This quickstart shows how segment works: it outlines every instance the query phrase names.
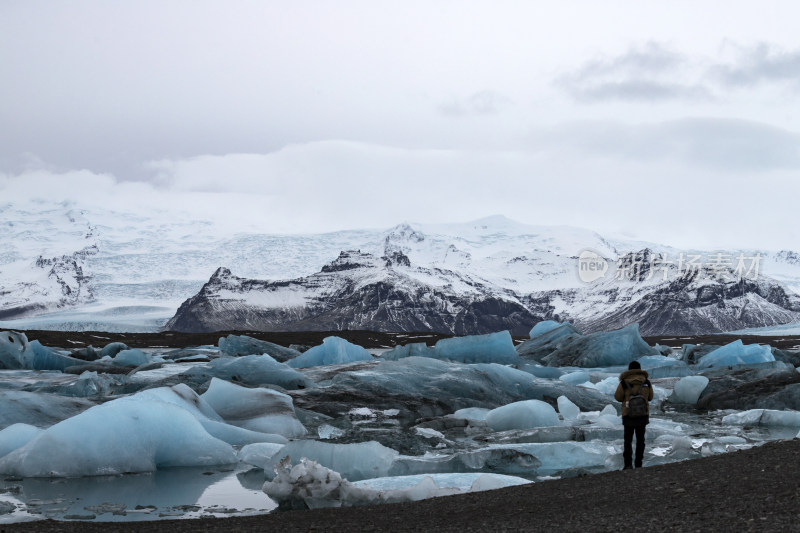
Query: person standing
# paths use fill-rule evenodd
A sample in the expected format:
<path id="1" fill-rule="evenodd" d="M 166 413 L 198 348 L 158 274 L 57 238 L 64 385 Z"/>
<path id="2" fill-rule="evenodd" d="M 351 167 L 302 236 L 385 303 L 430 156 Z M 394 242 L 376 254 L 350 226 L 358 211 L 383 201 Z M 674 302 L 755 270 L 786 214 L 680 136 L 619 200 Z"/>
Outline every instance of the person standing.
<path id="1" fill-rule="evenodd" d="M 648 372 L 641 370 L 641 366 L 636 360 L 629 364 L 628 370 L 621 373 L 619 377 L 620 382 L 614 394 L 615 400 L 622 402 L 622 419 L 624 430 L 624 446 L 623 451 L 624 469 L 629 469 L 633 467 L 642 468 L 645 445 L 645 430 L 649 420 L 649 403 L 653 398 L 653 388 L 650 382 Z M 632 443 L 635 433 L 636 439 L 635 462 L 633 456 Z"/>

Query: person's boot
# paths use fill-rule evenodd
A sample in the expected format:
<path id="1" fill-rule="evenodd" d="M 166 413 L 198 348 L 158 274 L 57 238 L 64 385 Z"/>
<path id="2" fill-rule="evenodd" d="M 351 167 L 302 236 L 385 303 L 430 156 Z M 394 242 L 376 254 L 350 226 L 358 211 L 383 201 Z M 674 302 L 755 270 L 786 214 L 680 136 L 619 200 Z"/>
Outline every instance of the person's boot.
<path id="1" fill-rule="evenodd" d="M 632 469 L 632 466 L 630 465 L 625 465 L 623 468 L 623 470 Z"/>

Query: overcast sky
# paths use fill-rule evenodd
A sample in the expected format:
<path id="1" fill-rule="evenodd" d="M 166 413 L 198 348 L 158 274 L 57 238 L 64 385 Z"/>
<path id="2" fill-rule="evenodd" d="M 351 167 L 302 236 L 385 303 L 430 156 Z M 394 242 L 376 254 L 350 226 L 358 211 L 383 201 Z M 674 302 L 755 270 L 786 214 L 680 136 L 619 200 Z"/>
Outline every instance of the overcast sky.
<path id="1" fill-rule="evenodd" d="M 236 228 L 278 232 L 310 232 L 363 227 L 389 227 L 404 221 L 459 222 L 499 213 L 530 224 L 566 224 L 678 246 L 800 248 L 797 218 L 800 180 L 800 5 L 792 1 L 572 1 L 568 2 L 500 1 L 145 1 L 137 2 L 2 0 L 0 10 L 0 204 L 35 199 L 73 199 L 85 205 L 112 203 L 127 209 L 166 207 L 178 214 L 191 207 Z"/>

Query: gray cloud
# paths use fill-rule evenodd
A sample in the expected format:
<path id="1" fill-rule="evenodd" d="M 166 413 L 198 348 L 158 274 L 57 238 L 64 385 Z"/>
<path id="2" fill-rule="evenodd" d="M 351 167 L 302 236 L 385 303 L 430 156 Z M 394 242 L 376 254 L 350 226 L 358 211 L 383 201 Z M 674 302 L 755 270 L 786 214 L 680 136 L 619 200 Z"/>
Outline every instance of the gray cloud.
<path id="1" fill-rule="evenodd" d="M 543 132 L 534 137 L 534 144 L 538 146 L 558 147 L 572 153 L 608 158 L 613 157 L 642 162 L 680 162 L 690 166 L 737 174 L 747 174 L 777 170 L 800 169 L 800 134 L 758 122 L 733 119 L 703 118 L 692 118 L 649 124 L 631 125 L 614 122 L 575 123 L 560 127 L 553 131 Z"/>
<path id="2" fill-rule="evenodd" d="M 438 109 L 441 114 L 451 117 L 459 117 L 479 115 L 489 115 L 499 113 L 502 108 L 512 101 L 503 95 L 494 91 L 485 90 L 473 94 L 463 101 L 453 98 L 439 105 Z"/>
<path id="3" fill-rule="evenodd" d="M 688 58 L 670 50 L 657 42 L 649 42 L 641 47 L 633 47 L 623 54 L 615 57 L 589 61 L 573 72 L 562 75 L 556 79 L 555 84 L 577 100 L 591 102 L 614 100 L 639 101 L 692 100 L 705 100 L 713 98 L 711 90 L 699 83 L 693 82 L 682 83 L 676 80 L 676 74 L 688 67 L 689 63 Z"/>
<path id="4" fill-rule="evenodd" d="M 800 83 L 800 50 L 790 51 L 783 51 L 768 43 L 761 43 L 752 47 L 739 49 L 737 60 L 733 64 L 723 65 L 715 65 L 709 69 L 709 73 L 721 84 L 730 87 L 742 87 L 751 86 L 763 83 L 781 83 L 788 82 L 796 84 Z"/>
<path id="5" fill-rule="evenodd" d="M 619 56 L 589 61 L 577 68 L 556 78 L 554 84 L 578 101 L 594 103 L 619 100 L 624 101 L 661 101 L 680 100 L 689 101 L 718 100 L 725 90 L 751 87 L 767 84 L 788 84 L 800 85 L 800 50 L 786 51 L 766 42 L 749 47 L 734 45 L 737 54 L 733 61 L 726 62 L 717 59 L 704 61 L 692 60 L 687 56 L 672 51 L 657 42 L 650 42 L 641 47 L 633 47 Z"/>

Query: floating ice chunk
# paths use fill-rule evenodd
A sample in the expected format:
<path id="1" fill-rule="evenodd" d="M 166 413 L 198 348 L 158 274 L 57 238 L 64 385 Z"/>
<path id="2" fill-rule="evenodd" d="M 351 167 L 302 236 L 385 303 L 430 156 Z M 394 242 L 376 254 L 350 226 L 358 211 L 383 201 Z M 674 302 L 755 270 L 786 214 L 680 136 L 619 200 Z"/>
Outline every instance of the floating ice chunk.
<path id="1" fill-rule="evenodd" d="M 616 409 L 613 405 L 609 404 L 604 407 L 600 413 L 600 416 L 614 416 L 614 417 L 618 416 L 618 413 Z"/>
<path id="2" fill-rule="evenodd" d="M 470 364 L 475 363 L 519 364 L 519 357 L 514 347 L 513 341 L 508 330 L 489 334 L 440 339 L 434 346 L 432 357 L 439 359 Z"/>
<path id="3" fill-rule="evenodd" d="M 218 344 L 221 354 L 236 357 L 240 356 L 268 354 L 277 361 L 281 362 L 285 362 L 300 355 L 300 352 L 291 348 L 287 348 L 270 342 L 257 339 L 247 336 L 229 335 L 219 339 Z"/>
<path id="4" fill-rule="evenodd" d="M 675 385 L 673 393 L 669 398 L 671 402 L 695 405 L 703 391 L 709 383 L 709 379 L 704 376 L 687 376 L 680 379 Z"/>
<path id="5" fill-rule="evenodd" d="M 559 327 L 550 330 L 525 341 L 516 347 L 516 350 L 520 356 L 522 358 L 539 362 L 544 357 L 575 340 L 582 337 L 581 332 L 567 322 Z"/>
<path id="6" fill-rule="evenodd" d="M 770 346 L 754 344 L 745 346 L 740 339 L 739 339 L 717 349 L 703 356 L 697 363 L 697 368 L 704 368 L 750 364 L 754 364 L 775 361 Z"/>
<path id="7" fill-rule="evenodd" d="M 263 469 L 269 468 L 271 458 L 283 448 L 284 444 L 268 443 L 255 443 L 243 446 L 238 453 L 238 457 L 241 462 Z"/>
<path id="8" fill-rule="evenodd" d="M 571 442 L 537 443 L 490 445 L 491 449 L 513 449 L 525 452 L 537 458 L 542 463 L 536 470 L 536 474 L 541 476 L 558 474 L 571 469 L 584 469 L 605 470 L 606 459 L 611 455 L 620 453 L 619 447 L 598 441 L 586 442 Z"/>
<path id="9" fill-rule="evenodd" d="M 285 444 L 289 440 L 279 434 L 258 432 L 225 423 L 207 419 L 198 419 L 201 424 L 208 433 L 212 436 L 231 445 L 240 446 L 256 443 L 270 443 Z"/>
<path id="10" fill-rule="evenodd" d="M 102 359 L 102 357 L 109 357 L 113 358 L 121 351 L 130 349 L 127 345 L 121 342 L 113 342 L 108 344 L 100 351 L 99 355 Z"/>
<path id="11" fill-rule="evenodd" d="M 367 350 L 360 346 L 350 343 L 344 339 L 332 336 L 324 339 L 322 345 L 313 347 L 300 355 L 288 361 L 288 365 L 293 368 L 305 368 L 315 366 L 330 365 L 363 361 L 372 361 L 373 357 Z"/>
<path id="12" fill-rule="evenodd" d="M 800 427 L 800 412 L 796 411 L 781 411 L 765 409 L 753 409 L 742 412 L 730 414 L 723 417 L 722 424 L 741 426 L 752 426 L 756 425 L 767 426 L 786 426 L 791 427 L 796 426 Z"/>
<path id="13" fill-rule="evenodd" d="M 36 340 L 29 342 L 27 337 L 24 333 L 13 331 L 1 331 L 0 336 L 0 369 L 57 370 L 61 371 L 70 366 L 85 364 L 85 361 L 77 359 L 58 353 L 54 350 L 43 346 Z"/>
<path id="14" fill-rule="evenodd" d="M 445 439 L 445 435 L 436 430 L 430 428 L 416 427 L 415 430 L 416 434 L 426 438 Z"/>
<path id="15" fill-rule="evenodd" d="M 385 360 L 397 360 L 408 357 L 433 357 L 433 348 L 428 347 L 425 342 L 418 342 L 416 343 L 411 343 L 406 345 L 398 346 L 381 354 L 381 358 Z"/>
<path id="16" fill-rule="evenodd" d="M 351 481 L 359 480 L 373 477 L 382 477 L 387 475 L 392 463 L 399 454 L 394 450 L 374 441 L 351 444 L 338 444 L 307 440 L 289 442 L 272 459 L 271 465 L 276 465 L 283 457 L 290 456 L 290 464 L 298 464 L 303 457 L 317 462 L 323 466 L 334 470 Z"/>
<path id="17" fill-rule="evenodd" d="M 561 423 L 554 408 L 545 402 L 538 400 L 527 400 L 509 404 L 496 408 L 489 412 L 486 418 L 487 425 L 495 431 L 504 431 L 514 429 L 525 429 L 548 426 L 557 426 Z"/>
<path id="18" fill-rule="evenodd" d="M 23 423 L 17 423 L 0 430 L 0 457 L 2 457 L 26 444 L 43 431 L 42 429 Z"/>
<path id="19" fill-rule="evenodd" d="M 519 366 L 519 369 L 529 373 L 539 378 L 552 379 L 557 379 L 564 374 L 564 371 L 555 367 L 548 367 L 535 364 L 524 364 Z"/>
<path id="20" fill-rule="evenodd" d="M 337 507 L 383 503 L 394 503 L 416 501 L 429 498 L 530 483 L 522 478 L 489 474 L 441 474 L 379 478 L 352 483 L 338 473 L 313 461 L 304 460 L 293 467 L 286 461 L 281 462 L 276 469 L 275 479 L 264 484 L 263 490 L 283 508 L 316 508 Z"/>
<path id="21" fill-rule="evenodd" d="M 422 474 L 403 476 L 394 476 L 370 479 L 354 482 L 356 486 L 384 491 L 389 490 L 400 490 L 410 488 L 416 485 L 425 477 L 430 477 L 438 486 L 454 488 L 462 492 L 469 492 L 480 491 L 532 483 L 531 481 L 520 477 L 488 473 L 435 473 L 433 474 Z"/>
<path id="22" fill-rule="evenodd" d="M 115 365 L 120 366 L 130 366 L 137 367 L 152 362 L 153 358 L 149 354 L 137 349 L 127 349 L 119 351 L 113 358 L 111 362 Z"/>
<path id="23" fill-rule="evenodd" d="M 234 381 L 247 385 L 264 385 L 269 384 L 276 385 L 289 390 L 313 387 L 314 383 L 301 373 L 283 363 L 276 362 L 271 356 L 265 354 L 239 357 L 220 357 L 204 365 L 193 367 L 183 374 L 188 377 L 209 378 L 216 377 L 228 381 Z"/>
<path id="24" fill-rule="evenodd" d="M 650 355 L 641 357 L 637 360 L 643 369 L 648 371 L 654 368 L 669 366 L 685 366 L 685 363 L 676 359 L 662 355 Z"/>
<path id="25" fill-rule="evenodd" d="M 322 424 L 317 428 L 317 432 L 320 439 L 328 439 L 337 438 L 344 435 L 344 431 L 336 427 L 332 426 L 328 424 Z"/>
<path id="26" fill-rule="evenodd" d="M 484 408 L 465 408 L 455 411 L 451 416 L 454 418 L 461 418 L 469 420 L 480 421 L 484 421 L 491 410 Z"/>
<path id="27" fill-rule="evenodd" d="M 60 396 L 55 394 L 20 391 L 1 391 L 0 396 L 0 429 L 16 423 L 25 423 L 44 428 L 75 415 L 95 405 L 95 403 L 85 399 Z"/>
<path id="28" fill-rule="evenodd" d="M 172 387 L 163 387 L 150 389 L 137 393 L 134 397 L 142 399 L 149 399 L 172 404 L 184 409 L 197 419 L 210 435 L 232 445 L 243 445 L 262 442 L 286 444 L 287 439 L 279 434 L 261 432 L 229 424 L 208 404 L 203 397 L 199 396 L 185 384 L 179 384 Z"/>
<path id="29" fill-rule="evenodd" d="M 25 353 L 29 343 L 25 334 L 13 331 L 2 331 L 0 334 L 0 368 L 9 369 L 16 369 L 27 368 L 27 364 L 28 354 Z"/>
<path id="30" fill-rule="evenodd" d="M 591 374 L 588 372 L 579 371 L 561 375 L 559 378 L 560 380 L 571 384 L 576 385 L 582 384 L 590 380 Z"/>
<path id="31" fill-rule="evenodd" d="M 493 408 L 519 400 L 554 398 L 565 395 L 583 410 L 598 410 L 608 403 L 608 398 L 599 392 L 579 388 L 558 380 L 539 379 L 525 372 L 504 365 L 494 364 L 468 364 L 450 363 L 429 358 L 411 357 L 396 361 L 383 361 L 369 368 L 345 371 L 336 374 L 327 387 L 320 387 L 303 395 L 305 401 L 312 399 L 316 403 L 343 402 L 344 394 L 352 394 L 354 403 L 359 398 L 370 397 L 376 406 L 391 407 L 402 405 L 404 412 L 412 411 L 418 418 L 424 416 L 443 416 L 465 407 Z M 420 397 L 426 400 L 424 405 L 420 405 Z"/>
<path id="32" fill-rule="evenodd" d="M 529 337 L 532 338 L 539 336 L 552 330 L 560 327 L 565 324 L 569 324 L 569 321 L 563 324 L 555 321 L 549 320 L 545 320 L 539 322 L 533 326 L 534 327 L 530 330 Z"/>
<path id="33" fill-rule="evenodd" d="M 615 331 L 594 333 L 582 336 L 573 340 L 542 359 L 545 364 L 553 366 L 608 367 L 612 366 L 625 365 L 645 355 L 654 355 L 659 353 L 644 341 L 639 334 L 638 324 L 634 323 Z"/>
<path id="34" fill-rule="evenodd" d="M 612 395 L 614 394 L 619 383 L 619 377 L 613 376 L 604 379 L 594 384 L 596 389 L 604 393 L 605 394 Z"/>
<path id="35" fill-rule="evenodd" d="M 477 450 L 438 455 L 429 453 L 422 456 L 399 456 L 394 462 L 389 472 L 389 476 L 420 474 L 443 473 L 481 472 L 488 472 L 508 474 L 531 474 L 541 463 L 537 458 L 523 451 L 503 448 L 494 449 L 490 448 L 483 448 Z"/>
<path id="36" fill-rule="evenodd" d="M 191 413 L 173 404 L 131 396 L 119 399 L 97 406 L 47 429 L 24 446 L 0 459 L 0 472 L 25 477 L 71 477 L 153 471 L 160 467 L 185 466 L 204 466 L 237 462 L 232 446 L 211 436 Z"/>
<path id="37" fill-rule="evenodd" d="M 578 407 L 565 396 L 559 396 L 557 399 L 557 403 L 559 412 L 565 420 L 576 420 L 580 413 L 580 408 Z"/>
<path id="38" fill-rule="evenodd" d="M 266 433 L 279 434 L 289 438 L 304 436 L 307 432 L 305 428 L 296 417 L 291 397 L 279 392 L 262 388 L 250 389 L 216 378 L 212 378 L 208 390 L 201 396 L 227 423 L 254 431 Z"/>

